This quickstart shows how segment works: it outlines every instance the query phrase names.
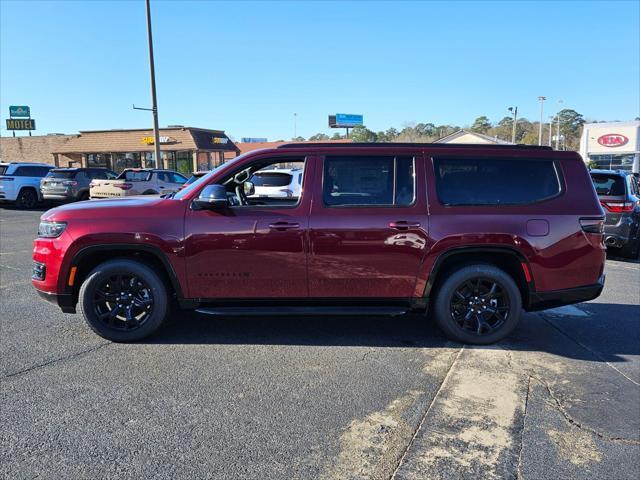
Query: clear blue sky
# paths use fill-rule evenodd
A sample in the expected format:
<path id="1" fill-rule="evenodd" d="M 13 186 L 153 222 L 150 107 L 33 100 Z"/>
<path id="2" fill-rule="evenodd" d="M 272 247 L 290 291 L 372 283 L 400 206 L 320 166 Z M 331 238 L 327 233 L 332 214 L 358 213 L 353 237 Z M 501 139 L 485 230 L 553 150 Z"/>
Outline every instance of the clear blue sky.
<path id="1" fill-rule="evenodd" d="M 293 113 L 298 113 L 298 134 L 306 137 L 318 132 L 333 133 L 327 127 L 328 113 L 363 113 L 366 125 L 375 131 L 412 122 L 467 125 L 483 113 L 495 122 L 507 114 L 507 106 L 518 105 L 521 116 L 538 119 L 538 95 L 548 96 L 546 116 L 556 111 L 558 98 L 591 120 L 630 120 L 640 115 L 640 10 L 638 1 L 496 2 L 253 2 L 152 1 L 160 123 L 224 129 L 233 137 L 252 136 L 287 139 L 293 137 Z M 132 110 L 131 105 L 150 106 L 144 1 L 0 1 L 0 114 L 3 136 L 9 105 L 30 105 L 40 133 L 116 128 L 144 128 L 152 125 L 150 113 Z"/>

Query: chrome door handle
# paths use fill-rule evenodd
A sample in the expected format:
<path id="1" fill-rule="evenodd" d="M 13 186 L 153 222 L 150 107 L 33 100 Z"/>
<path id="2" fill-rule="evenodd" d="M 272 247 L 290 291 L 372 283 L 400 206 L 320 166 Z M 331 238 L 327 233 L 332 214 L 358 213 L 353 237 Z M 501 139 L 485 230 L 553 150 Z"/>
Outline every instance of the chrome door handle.
<path id="1" fill-rule="evenodd" d="M 277 222 L 269 224 L 269 228 L 273 230 L 283 231 L 288 230 L 297 229 L 300 227 L 299 223 L 291 222 Z"/>
<path id="2" fill-rule="evenodd" d="M 419 228 L 421 223 L 417 222 L 397 221 L 393 222 L 390 222 L 389 225 L 390 228 L 398 230 L 407 230 L 411 228 Z"/>

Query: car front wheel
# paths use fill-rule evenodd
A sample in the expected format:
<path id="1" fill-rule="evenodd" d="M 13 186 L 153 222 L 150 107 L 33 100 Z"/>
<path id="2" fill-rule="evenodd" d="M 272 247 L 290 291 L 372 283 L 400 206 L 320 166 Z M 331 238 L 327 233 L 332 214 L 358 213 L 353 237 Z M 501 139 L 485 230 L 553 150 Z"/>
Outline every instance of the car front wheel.
<path id="1" fill-rule="evenodd" d="M 106 339 L 117 342 L 129 342 L 139 340 L 150 335 L 160 328 L 168 313 L 168 295 L 165 285 L 157 273 L 150 267 L 140 262 L 126 259 L 106 261 L 93 269 L 82 284 L 79 294 L 79 308 L 90 328 L 96 333 Z"/>
<path id="2" fill-rule="evenodd" d="M 461 268 L 450 274 L 437 289 L 434 304 L 435 320 L 448 338 L 465 343 L 482 345 L 494 343 L 506 337 L 516 326 L 521 315 L 522 303 L 520 291 L 511 276 L 499 268 L 489 265 L 477 264 Z"/>

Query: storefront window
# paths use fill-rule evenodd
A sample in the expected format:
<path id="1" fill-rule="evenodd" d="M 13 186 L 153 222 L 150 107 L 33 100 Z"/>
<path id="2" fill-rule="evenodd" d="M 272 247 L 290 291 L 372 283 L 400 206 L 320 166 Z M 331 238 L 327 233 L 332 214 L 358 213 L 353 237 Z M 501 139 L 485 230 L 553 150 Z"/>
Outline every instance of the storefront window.
<path id="1" fill-rule="evenodd" d="M 142 154 L 144 161 L 144 168 L 156 168 L 156 165 L 154 157 L 155 156 L 155 152 L 143 152 Z"/>
<path id="2" fill-rule="evenodd" d="M 111 169 L 111 154 L 107 153 L 93 153 L 86 155 L 87 163 L 87 167 L 104 168 Z"/>
<path id="3" fill-rule="evenodd" d="M 139 152 L 128 152 L 126 153 L 119 153 L 115 154 L 114 170 L 119 173 L 128 168 L 141 168 L 141 160 Z"/>
<path id="4" fill-rule="evenodd" d="M 602 155 L 589 155 L 589 159 L 597 164 L 598 168 L 603 169 L 615 170 L 618 169 L 631 171 L 633 166 L 634 154 L 624 154 L 616 155 L 604 154 Z"/>
<path id="5" fill-rule="evenodd" d="M 174 158 L 166 164 L 168 169 L 174 170 L 186 176 L 190 176 L 193 170 L 192 161 L 192 153 L 189 151 L 180 151 L 178 152 L 170 152 L 175 154 Z"/>

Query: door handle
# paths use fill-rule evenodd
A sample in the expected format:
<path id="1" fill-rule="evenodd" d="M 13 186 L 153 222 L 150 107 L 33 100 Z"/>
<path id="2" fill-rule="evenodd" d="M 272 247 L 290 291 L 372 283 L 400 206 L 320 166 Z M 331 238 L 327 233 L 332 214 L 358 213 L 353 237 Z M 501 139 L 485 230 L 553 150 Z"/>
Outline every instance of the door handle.
<path id="1" fill-rule="evenodd" d="M 269 228 L 273 230 L 282 231 L 297 229 L 300 227 L 299 223 L 291 222 L 287 222 L 281 221 L 283 222 L 277 222 L 269 224 Z"/>
<path id="2" fill-rule="evenodd" d="M 394 221 L 389 223 L 389 227 L 393 229 L 400 230 L 407 230 L 411 228 L 419 228 L 421 223 L 417 222 L 398 221 Z"/>

